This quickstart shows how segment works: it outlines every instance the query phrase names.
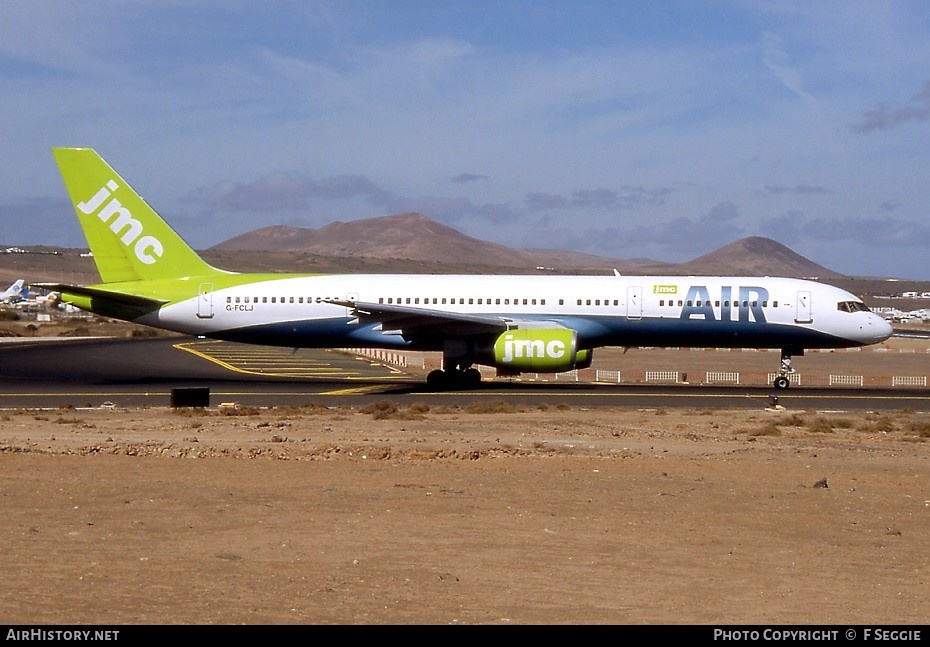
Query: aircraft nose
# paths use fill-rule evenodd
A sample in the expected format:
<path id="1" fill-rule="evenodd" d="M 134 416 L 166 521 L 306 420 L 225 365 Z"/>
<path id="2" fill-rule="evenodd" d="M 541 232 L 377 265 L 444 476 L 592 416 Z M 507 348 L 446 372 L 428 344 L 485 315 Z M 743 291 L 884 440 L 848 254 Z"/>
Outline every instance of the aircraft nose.
<path id="1" fill-rule="evenodd" d="M 878 315 L 872 314 L 867 323 L 862 330 L 866 343 L 877 343 L 885 340 L 891 337 L 893 333 L 893 328 L 885 319 Z"/>

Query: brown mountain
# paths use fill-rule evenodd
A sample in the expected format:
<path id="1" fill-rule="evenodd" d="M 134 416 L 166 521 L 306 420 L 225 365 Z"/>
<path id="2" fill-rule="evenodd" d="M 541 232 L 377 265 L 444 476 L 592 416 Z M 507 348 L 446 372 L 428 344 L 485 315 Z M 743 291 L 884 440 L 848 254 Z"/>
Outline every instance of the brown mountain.
<path id="1" fill-rule="evenodd" d="M 884 294 L 892 284 L 898 291 L 910 289 L 927 291 L 926 281 L 915 285 L 845 277 L 807 259 L 771 239 L 755 237 L 741 239 L 705 255 L 679 265 L 647 259 L 616 259 L 565 250 L 543 249 L 515 249 L 468 236 L 419 214 L 403 214 L 350 222 L 337 222 L 318 229 L 277 226 L 267 227 L 229 239 L 203 252 L 205 260 L 217 267 L 234 271 L 323 273 L 330 272 L 363 273 L 518 273 L 605 274 L 615 270 L 628 275 L 759 275 L 801 277 L 817 277 L 860 293 Z M 85 284 L 99 281 L 92 259 L 81 255 L 82 249 L 28 247 L 26 254 L 3 254 L 0 258 L 0 281 L 8 285 L 18 278 L 26 278 L 28 282 L 57 281 Z"/>
<path id="2" fill-rule="evenodd" d="M 774 240 L 760 237 L 744 238 L 705 255 L 684 263 L 676 264 L 646 259 L 623 260 L 565 250 L 517 249 L 471 237 L 418 213 L 406 213 L 396 215 L 345 222 L 335 222 L 318 229 L 280 226 L 266 227 L 234 237 L 210 248 L 209 253 L 219 255 L 247 252 L 252 256 L 262 253 L 299 253 L 320 259 L 330 257 L 342 267 L 351 258 L 358 259 L 370 267 L 374 264 L 384 266 L 389 260 L 400 271 L 423 271 L 427 267 L 445 267 L 452 271 L 466 271 L 470 268 L 494 268 L 516 272 L 545 270 L 566 273 L 619 271 L 625 274 L 722 275 L 757 275 L 834 278 L 843 276 L 801 256 Z"/>
<path id="3" fill-rule="evenodd" d="M 577 270 L 588 267 L 612 267 L 621 261 L 575 252 L 517 249 L 471 237 L 418 213 L 403 213 L 397 215 L 346 222 L 336 221 L 318 229 L 278 226 L 266 227 L 240 235 L 213 246 L 209 251 L 218 253 L 238 251 L 259 252 L 297 252 L 324 257 L 392 260 L 408 263 L 439 263 L 455 268 L 478 267 L 497 267 L 511 271 L 532 270 L 540 266 Z"/>
<path id="4" fill-rule="evenodd" d="M 323 256 L 398 259 L 413 261 L 442 261 L 453 265 L 470 264 L 511 267 L 532 266 L 530 254 L 504 246 L 470 237 L 418 213 L 405 213 L 396 215 L 345 222 L 337 221 L 318 229 L 277 226 L 265 227 L 230 239 L 212 247 L 210 251 L 225 252 L 236 250 L 251 251 L 301 252 Z"/>
<path id="5" fill-rule="evenodd" d="M 676 274 L 711 275 L 729 274 L 753 276 L 782 276 L 829 279 L 842 278 L 843 275 L 813 262 L 774 240 L 762 237 L 748 237 L 736 241 L 714 251 L 676 266 Z"/>

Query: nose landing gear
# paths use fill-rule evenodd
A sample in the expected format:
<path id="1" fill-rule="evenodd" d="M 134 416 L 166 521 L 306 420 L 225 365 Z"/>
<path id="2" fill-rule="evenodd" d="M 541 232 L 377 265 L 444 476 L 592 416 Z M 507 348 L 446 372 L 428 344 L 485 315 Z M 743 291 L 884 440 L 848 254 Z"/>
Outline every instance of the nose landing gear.
<path id="1" fill-rule="evenodd" d="M 781 350 L 780 368 L 773 382 L 773 386 L 777 389 L 782 390 L 787 389 L 790 385 L 789 375 L 794 374 L 798 371 L 792 367 L 792 355 L 803 355 L 803 349 L 790 349 L 786 348 Z"/>

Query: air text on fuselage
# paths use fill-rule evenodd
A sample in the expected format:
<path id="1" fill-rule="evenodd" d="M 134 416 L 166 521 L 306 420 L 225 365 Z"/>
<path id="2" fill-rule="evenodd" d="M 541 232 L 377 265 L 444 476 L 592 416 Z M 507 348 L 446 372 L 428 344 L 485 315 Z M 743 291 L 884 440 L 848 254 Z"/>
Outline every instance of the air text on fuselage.
<path id="1" fill-rule="evenodd" d="M 721 286 L 719 295 L 715 294 L 712 299 L 709 289 L 705 286 L 691 286 L 689 290 L 680 315 L 680 319 L 702 319 L 708 321 L 731 321 L 765 323 L 766 319 L 762 305 L 769 300 L 768 289 L 756 286 Z"/>

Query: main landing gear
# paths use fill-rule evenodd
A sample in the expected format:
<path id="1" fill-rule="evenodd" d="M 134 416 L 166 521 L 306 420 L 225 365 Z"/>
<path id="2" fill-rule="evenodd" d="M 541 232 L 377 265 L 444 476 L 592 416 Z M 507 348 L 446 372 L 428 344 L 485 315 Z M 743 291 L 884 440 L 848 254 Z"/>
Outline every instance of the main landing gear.
<path id="1" fill-rule="evenodd" d="M 459 388 L 475 388 L 481 383 L 481 372 L 472 367 L 462 370 L 441 370 L 437 369 L 432 371 L 427 375 L 426 382 L 428 388 L 437 391 L 454 389 Z"/>
<path id="2" fill-rule="evenodd" d="M 789 375 L 796 373 L 796 369 L 792 368 L 792 355 L 803 355 L 803 349 L 786 349 L 781 350 L 780 368 L 774 380 L 773 385 L 776 389 L 782 390 L 787 389 L 790 385 Z"/>
<path id="3" fill-rule="evenodd" d="M 481 373 L 473 365 L 474 349 L 464 342 L 456 340 L 451 340 L 444 343 L 443 356 L 443 369 L 432 370 L 427 376 L 426 383 L 428 388 L 437 391 L 461 388 L 476 388 L 481 383 Z"/>

